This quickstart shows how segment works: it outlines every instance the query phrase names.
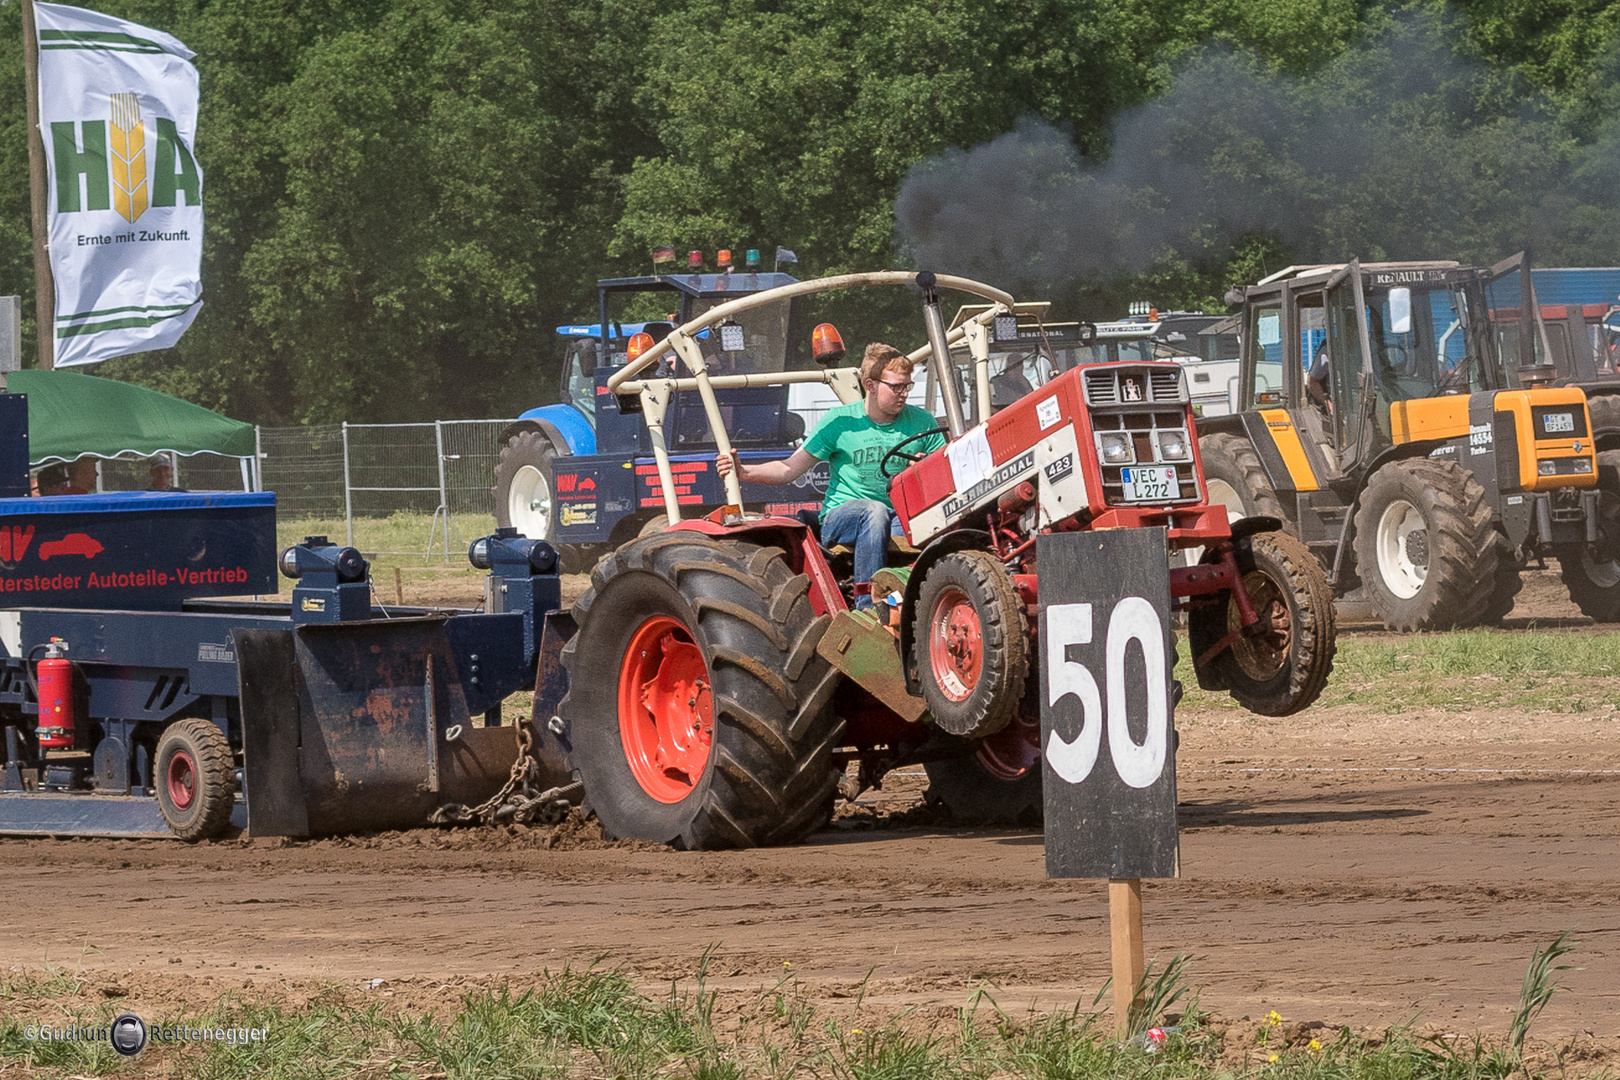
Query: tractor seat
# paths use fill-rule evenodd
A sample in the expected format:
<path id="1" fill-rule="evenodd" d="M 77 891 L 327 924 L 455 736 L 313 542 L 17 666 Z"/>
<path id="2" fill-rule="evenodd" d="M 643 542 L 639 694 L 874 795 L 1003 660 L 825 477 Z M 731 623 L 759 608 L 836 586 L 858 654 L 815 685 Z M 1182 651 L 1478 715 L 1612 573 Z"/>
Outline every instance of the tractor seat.
<path id="1" fill-rule="evenodd" d="M 853 575 L 853 547 L 841 544 L 829 547 L 822 543 L 822 548 L 828 560 L 829 567 L 838 578 L 845 579 Z M 920 550 L 909 543 L 904 536 L 890 536 L 887 548 L 886 564 L 892 566 L 905 566 L 913 563 Z M 805 524 L 820 545 L 821 542 L 819 517 L 816 511 L 800 510 L 793 514 L 795 518 Z"/>

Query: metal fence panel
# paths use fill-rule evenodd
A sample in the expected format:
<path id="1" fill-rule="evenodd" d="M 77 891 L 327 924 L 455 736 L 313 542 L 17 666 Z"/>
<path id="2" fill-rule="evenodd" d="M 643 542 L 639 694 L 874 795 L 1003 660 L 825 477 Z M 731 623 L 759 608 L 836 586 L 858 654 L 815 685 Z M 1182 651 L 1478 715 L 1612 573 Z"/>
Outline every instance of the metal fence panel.
<path id="1" fill-rule="evenodd" d="M 277 495 L 278 518 L 284 520 L 312 519 L 341 521 L 344 517 L 345 497 L 343 478 L 344 462 L 341 427 L 336 425 L 287 428 L 258 428 L 259 449 L 260 489 Z"/>
<path id="2" fill-rule="evenodd" d="M 469 543 L 494 529 L 491 487 L 499 453 L 498 436 L 509 420 L 469 420 L 398 424 L 351 424 L 321 427 L 259 428 L 262 489 L 278 493 L 278 517 L 290 534 L 305 529 L 338 534 L 368 554 L 415 555 L 451 562 L 462 557 Z"/>

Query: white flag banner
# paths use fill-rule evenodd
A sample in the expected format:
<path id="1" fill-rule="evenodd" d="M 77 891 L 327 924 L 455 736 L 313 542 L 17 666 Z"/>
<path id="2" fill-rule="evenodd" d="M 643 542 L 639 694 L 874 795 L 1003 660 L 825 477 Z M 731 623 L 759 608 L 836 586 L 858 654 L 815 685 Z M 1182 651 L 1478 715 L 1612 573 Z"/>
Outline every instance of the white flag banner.
<path id="1" fill-rule="evenodd" d="M 87 365 L 119 355 L 173 347 L 201 309 L 202 173 L 194 154 L 198 106 L 198 75 L 189 49 L 171 35 L 81 8 L 35 2 L 39 44 L 40 122 L 48 166 L 50 259 L 55 285 L 55 366 Z"/>

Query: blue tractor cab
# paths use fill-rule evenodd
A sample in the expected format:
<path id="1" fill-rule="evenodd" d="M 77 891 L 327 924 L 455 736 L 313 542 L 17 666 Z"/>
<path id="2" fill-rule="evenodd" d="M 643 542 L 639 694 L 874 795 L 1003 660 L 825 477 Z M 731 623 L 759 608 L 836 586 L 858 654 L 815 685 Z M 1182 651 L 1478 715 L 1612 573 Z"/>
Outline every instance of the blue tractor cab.
<path id="1" fill-rule="evenodd" d="M 606 382 L 627 360 L 629 342 L 642 332 L 655 339 L 726 301 L 795 282 L 791 274 L 746 272 L 669 274 L 599 280 L 599 321 L 558 326 L 557 333 L 566 343 L 556 403 L 527 410 L 501 433 L 501 453 L 492 488 L 497 523 L 559 546 L 567 569 L 586 568 L 598 553 L 665 525 L 662 493 L 646 427 L 635 413 L 622 413 Z M 699 337 L 712 374 L 770 373 L 808 367 L 809 326 L 797 301 L 745 313 L 724 333 Z M 719 403 L 727 409 L 731 440 L 746 462 L 789 456 L 804 436 L 804 421 L 789 409 L 785 385 L 718 390 Z M 725 504 L 724 488 L 714 468 L 715 440 L 696 394 L 682 393 L 671 403 L 665 426 L 680 502 L 700 511 Z M 823 464 L 789 488 L 745 484 L 744 497 L 749 507 L 783 514 L 818 508 L 827 480 Z"/>

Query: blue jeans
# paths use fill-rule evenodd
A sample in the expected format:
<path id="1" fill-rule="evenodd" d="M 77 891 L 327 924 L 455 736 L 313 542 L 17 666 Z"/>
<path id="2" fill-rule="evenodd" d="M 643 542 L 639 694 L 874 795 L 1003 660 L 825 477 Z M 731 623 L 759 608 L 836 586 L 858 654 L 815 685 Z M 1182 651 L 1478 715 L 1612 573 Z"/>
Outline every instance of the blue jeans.
<path id="1" fill-rule="evenodd" d="M 876 500 L 850 500 L 839 505 L 825 515 L 821 523 L 821 541 L 825 546 L 846 545 L 853 547 L 854 581 L 858 583 L 869 582 L 874 574 L 885 566 L 888 537 L 903 535 L 898 518 L 889 504 Z M 858 609 L 872 606 L 872 597 L 856 596 L 856 605 Z"/>

